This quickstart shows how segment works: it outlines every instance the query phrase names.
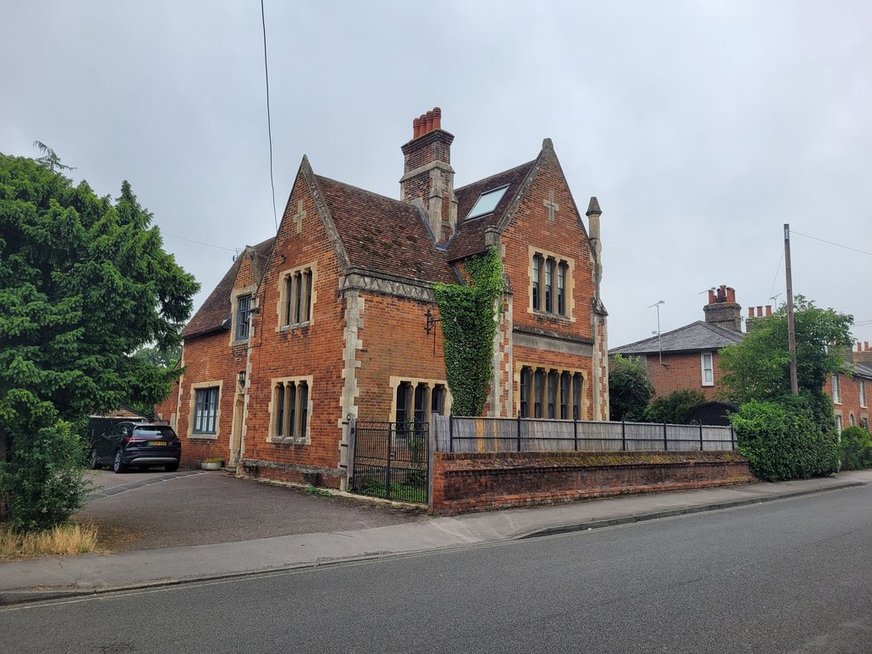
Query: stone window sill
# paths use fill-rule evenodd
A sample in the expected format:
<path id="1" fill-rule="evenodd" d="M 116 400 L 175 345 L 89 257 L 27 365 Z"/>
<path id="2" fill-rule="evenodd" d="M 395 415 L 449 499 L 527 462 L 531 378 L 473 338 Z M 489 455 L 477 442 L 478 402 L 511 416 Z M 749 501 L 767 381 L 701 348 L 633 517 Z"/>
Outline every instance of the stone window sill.
<path id="1" fill-rule="evenodd" d="M 311 321 L 307 321 L 285 325 L 281 326 L 278 330 L 280 332 L 289 332 L 303 328 L 306 328 L 310 326 Z"/>
<path id="2" fill-rule="evenodd" d="M 534 309 L 532 313 L 538 317 L 559 321 L 564 322 L 571 322 L 571 316 L 563 315 L 555 313 L 551 313 L 538 309 Z"/>
<path id="3" fill-rule="evenodd" d="M 271 437 L 267 439 L 269 443 L 283 445 L 305 445 L 309 444 L 308 439 L 304 438 L 276 437 Z"/>
<path id="4" fill-rule="evenodd" d="M 218 434 L 197 433 L 193 433 L 188 435 L 189 440 L 217 440 Z"/>

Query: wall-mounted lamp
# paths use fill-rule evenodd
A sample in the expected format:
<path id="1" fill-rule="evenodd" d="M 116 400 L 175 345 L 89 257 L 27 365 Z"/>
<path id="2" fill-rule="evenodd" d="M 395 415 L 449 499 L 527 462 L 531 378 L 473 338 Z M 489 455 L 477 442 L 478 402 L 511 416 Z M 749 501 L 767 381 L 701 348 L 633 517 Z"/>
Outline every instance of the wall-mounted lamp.
<path id="1" fill-rule="evenodd" d="M 429 335 L 432 329 L 435 324 L 442 321 L 441 319 L 435 319 L 429 307 L 428 308 L 425 314 L 425 332 Z"/>

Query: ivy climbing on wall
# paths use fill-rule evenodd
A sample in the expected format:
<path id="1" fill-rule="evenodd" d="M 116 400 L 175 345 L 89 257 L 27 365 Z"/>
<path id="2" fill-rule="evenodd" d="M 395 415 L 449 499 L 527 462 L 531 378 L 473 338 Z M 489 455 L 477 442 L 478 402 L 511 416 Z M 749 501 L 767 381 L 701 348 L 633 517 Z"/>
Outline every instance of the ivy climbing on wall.
<path id="1" fill-rule="evenodd" d="M 504 289 L 502 264 L 498 250 L 492 246 L 487 252 L 469 259 L 463 264 L 467 284 L 450 284 L 438 283 L 434 286 L 436 302 L 441 313 L 447 381 L 453 397 L 452 414 L 460 416 L 477 416 L 482 414 L 492 379 L 492 368 L 493 344 L 497 326 L 497 308 Z"/>

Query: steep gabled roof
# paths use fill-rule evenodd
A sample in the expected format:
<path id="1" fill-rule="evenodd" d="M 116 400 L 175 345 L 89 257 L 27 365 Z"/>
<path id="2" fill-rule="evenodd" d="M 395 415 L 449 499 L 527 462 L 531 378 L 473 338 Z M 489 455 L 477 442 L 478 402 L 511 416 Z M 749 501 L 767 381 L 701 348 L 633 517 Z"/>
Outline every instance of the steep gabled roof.
<path id="1" fill-rule="evenodd" d="M 350 267 L 392 276 L 431 282 L 457 282 L 456 278 L 443 251 L 436 247 L 419 210 L 412 205 L 318 175 L 314 175 L 348 258 Z"/>
<path id="2" fill-rule="evenodd" d="M 235 258 L 230 268 L 212 292 L 184 328 L 181 334 L 182 338 L 188 338 L 209 333 L 221 329 L 226 321 L 230 318 L 232 310 L 231 303 L 231 295 L 242 260 L 245 253 Z M 262 277 L 266 261 L 276 238 L 273 237 L 247 249 L 254 256 L 253 269 L 259 277 Z"/>
<path id="3" fill-rule="evenodd" d="M 448 260 L 458 260 L 482 252 L 486 249 L 485 233 L 488 228 L 497 226 L 519 191 L 538 160 L 537 159 L 477 181 L 455 190 L 455 194 L 458 202 L 457 209 L 458 222 L 456 234 L 447 245 Z M 466 219 L 478 198 L 484 193 L 505 186 L 509 186 L 492 213 L 476 218 Z"/>
<path id="4" fill-rule="evenodd" d="M 656 336 L 611 349 L 609 354 L 638 355 L 656 354 L 660 351 L 666 353 L 712 351 L 741 342 L 744 338 L 744 334 L 702 321 L 697 321 L 682 327 L 661 334 L 660 339 Z"/>

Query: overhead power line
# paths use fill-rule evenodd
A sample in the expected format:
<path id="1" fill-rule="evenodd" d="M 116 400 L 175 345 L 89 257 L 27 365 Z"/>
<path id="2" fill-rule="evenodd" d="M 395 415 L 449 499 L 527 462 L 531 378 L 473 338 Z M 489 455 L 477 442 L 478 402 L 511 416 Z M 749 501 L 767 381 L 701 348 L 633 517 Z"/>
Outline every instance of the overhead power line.
<path id="1" fill-rule="evenodd" d="M 872 256 L 872 252 L 864 250 L 849 246 L 844 245 L 820 238 L 802 233 L 795 230 L 791 230 L 792 233 L 802 236 L 809 239 L 819 241 L 830 245 L 848 250 L 867 255 Z"/>
<path id="2" fill-rule="evenodd" d="M 275 227 L 278 231 L 277 215 L 275 199 L 274 173 L 273 152 L 273 146 L 271 130 L 271 122 L 270 101 L 267 44 L 265 21 L 264 1 L 261 0 L 262 29 L 263 37 L 265 79 L 266 93 L 266 105 L 268 129 L 269 153 L 270 177 L 272 200 Z"/>
<path id="3" fill-rule="evenodd" d="M 204 246 L 227 251 L 236 253 L 234 252 L 238 251 L 235 249 L 211 244 L 197 240 L 181 236 L 174 234 L 161 230 L 161 234 L 167 236 Z"/>
<path id="4" fill-rule="evenodd" d="M 781 264 L 783 260 L 784 255 L 784 251 L 782 250 L 773 280 L 769 295 L 770 299 L 774 298 L 774 290 L 778 277 L 778 275 L 781 269 Z"/>

